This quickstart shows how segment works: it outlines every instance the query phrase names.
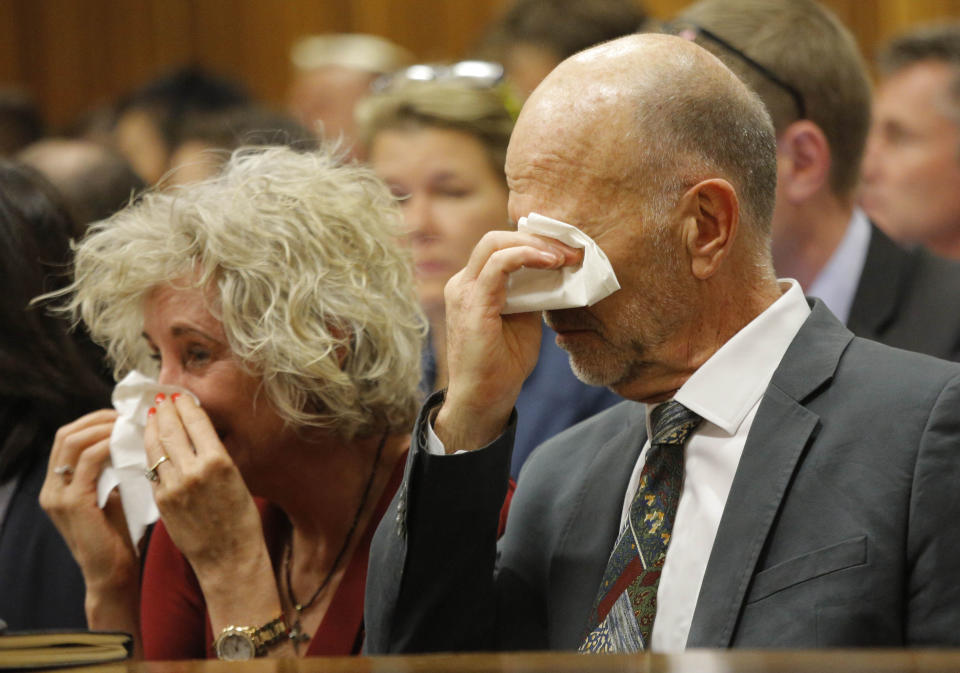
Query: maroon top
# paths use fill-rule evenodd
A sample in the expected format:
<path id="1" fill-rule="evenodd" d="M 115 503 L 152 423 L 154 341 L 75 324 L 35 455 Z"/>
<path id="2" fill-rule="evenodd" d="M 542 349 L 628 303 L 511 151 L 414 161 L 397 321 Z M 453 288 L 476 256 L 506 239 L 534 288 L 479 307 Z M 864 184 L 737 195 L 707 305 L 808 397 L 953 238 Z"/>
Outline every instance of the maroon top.
<path id="1" fill-rule="evenodd" d="M 170 660 L 214 658 L 212 629 L 198 581 L 189 563 L 173 543 L 163 523 L 159 520 L 152 534 L 145 562 L 141 594 L 141 629 L 145 658 L 149 660 Z M 306 654 L 310 656 L 331 656 L 359 654 L 363 641 L 363 604 L 370 544 L 377 525 L 384 514 L 401 482 L 406 460 L 405 455 L 397 462 L 389 482 L 378 503 L 376 511 L 352 555 L 342 579 L 317 631 L 311 639 Z M 279 565 L 289 526 L 286 516 L 278 507 L 258 499 L 266 543 L 275 568 Z"/>

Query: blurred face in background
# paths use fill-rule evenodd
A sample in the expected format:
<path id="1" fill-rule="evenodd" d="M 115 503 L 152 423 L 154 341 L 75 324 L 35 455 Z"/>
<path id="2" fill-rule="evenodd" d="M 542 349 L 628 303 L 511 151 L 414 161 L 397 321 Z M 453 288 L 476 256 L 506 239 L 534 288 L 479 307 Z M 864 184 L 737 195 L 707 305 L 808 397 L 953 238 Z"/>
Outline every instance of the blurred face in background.
<path id="1" fill-rule="evenodd" d="M 944 254 L 957 255 L 958 247 L 951 253 L 949 248 L 960 236 L 960 112 L 948 97 L 950 88 L 957 76 L 956 69 L 946 64 L 934 62 L 921 62 L 894 73 L 878 87 L 873 109 L 873 120 L 863 167 L 862 205 L 870 217 L 893 238 L 910 243 L 922 243 Z"/>
<path id="2" fill-rule="evenodd" d="M 554 51 L 548 47 L 526 42 L 518 42 L 507 48 L 504 57 L 504 64 L 507 76 L 514 85 L 521 98 L 526 99 L 539 84 L 563 59 Z"/>
<path id="3" fill-rule="evenodd" d="M 437 127 L 381 130 L 370 143 L 370 164 L 400 200 L 412 252 L 421 303 L 431 320 L 442 319 L 444 307 L 443 290 L 449 278 L 466 265 L 473 247 L 486 232 L 497 229 L 508 229 L 507 208 L 507 191 L 503 175 L 495 169 L 481 140 L 465 132 Z"/>
<path id="4" fill-rule="evenodd" d="M 370 84 L 377 76 L 368 72 L 336 65 L 329 65 L 297 73 L 288 95 L 288 104 L 290 113 L 312 132 L 332 142 L 342 139 L 344 149 L 354 158 L 362 159 L 362 148 L 355 142 L 356 132 L 354 109 L 358 101 L 369 94 Z"/>
<path id="5" fill-rule="evenodd" d="M 169 157 L 169 149 L 152 115 L 145 110 L 133 108 L 126 112 L 118 119 L 114 132 L 114 141 L 117 149 L 128 160 L 135 171 L 149 186 L 159 181 L 167 169 Z"/>

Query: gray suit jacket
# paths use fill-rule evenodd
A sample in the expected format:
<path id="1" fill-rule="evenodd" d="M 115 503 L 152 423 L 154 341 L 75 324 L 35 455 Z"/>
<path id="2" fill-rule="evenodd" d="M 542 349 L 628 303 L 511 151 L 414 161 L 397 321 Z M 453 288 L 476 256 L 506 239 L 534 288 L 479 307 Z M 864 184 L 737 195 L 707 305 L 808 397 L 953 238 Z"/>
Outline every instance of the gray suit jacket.
<path id="1" fill-rule="evenodd" d="M 766 390 L 743 451 L 707 567 L 689 635 L 688 647 L 786 647 L 960 645 L 960 366 L 856 338 L 817 302 Z M 420 417 L 404 483 L 394 503 L 396 515 L 383 518 L 372 547 L 366 599 L 367 647 L 370 652 L 506 649 L 576 649 L 584 635 L 587 616 L 617 534 L 626 485 L 645 438 L 643 405 L 626 401 L 560 434 L 534 452 L 521 474 L 504 537 L 496 546 L 497 514 L 504 494 L 510 450 L 510 432 L 482 451 L 455 456 L 431 456 L 422 449 L 425 418 L 435 396 Z"/>
<path id="2" fill-rule="evenodd" d="M 939 257 L 922 248 L 905 249 L 899 246 L 876 227 L 872 225 L 870 243 L 847 323 L 855 334 L 893 346 L 960 362 L 960 262 Z"/>

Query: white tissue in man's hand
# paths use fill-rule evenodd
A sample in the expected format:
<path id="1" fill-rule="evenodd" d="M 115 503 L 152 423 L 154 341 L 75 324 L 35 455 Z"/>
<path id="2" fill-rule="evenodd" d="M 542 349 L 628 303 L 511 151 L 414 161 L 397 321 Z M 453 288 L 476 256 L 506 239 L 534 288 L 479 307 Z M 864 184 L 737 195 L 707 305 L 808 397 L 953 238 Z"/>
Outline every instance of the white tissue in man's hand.
<path id="1" fill-rule="evenodd" d="M 115 386 L 111 401 L 119 414 L 110 438 L 110 458 L 98 481 L 98 505 L 104 507 L 111 491 L 118 486 L 129 533 L 135 549 L 147 526 L 157 520 L 159 514 L 154 500 L 151 486 L 143 474 L 147 468 L 144 441 L 144 432 L 148 409 L 155 404 L 155 396 L 161 392 L 169 397 L 172 393 L 190 394 L 199 405 L 197 397 L 182 387 L 158 384 L 156 380 L 136 371 L 132 371 Z"/>
<path id="2" fill-rule="evenodd" d="M 554 238 L 570 246 L 584 249 L 583 263 L 578 267 L 566 267 L 548 270 L 524 268 L 511 273 L 508 281 L 507 298 L 503 314 L 581 307 L 594 304 L 620 288 L 611 264 L 605 254 L 593 240 L 579 229 L 566 223 L 532 212 L 527 217 L 519 218 L 518 231 Z"/>

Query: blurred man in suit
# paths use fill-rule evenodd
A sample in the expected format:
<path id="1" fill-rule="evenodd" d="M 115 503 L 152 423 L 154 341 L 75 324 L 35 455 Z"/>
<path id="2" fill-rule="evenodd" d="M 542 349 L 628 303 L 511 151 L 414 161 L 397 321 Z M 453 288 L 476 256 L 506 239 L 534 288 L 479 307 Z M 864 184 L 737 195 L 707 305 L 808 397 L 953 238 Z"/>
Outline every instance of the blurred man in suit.
<path id="1" fill-rule="evenodd" d="M 711 51 L 758 93 L 769 110 L 777 132 L 778 185 L 772 244 L 774 263 L 778 275 L 798 279 L 806 294 L 820 298 L 856 335 L 943 358 L 960 360 L 960 312 L 943 309 L 960 304 L 960 264 L 897 246 L 854 205 L 870 117 L 870 88 L 867 72 L 853 37 L 831 12 L 812 0 L 703 0 L 682 11 L 675 28 Z"/>
<path id="2" fill-rule="evenodd" d="M 870 217 L 893 238 L 909 244 L 921 244 L 946 257 L 960 259 L 960 23 L 955 22 L 919 28 L 894 39 L 880 52 L 879 67 L 882 77 L 873 106 L 873 122 L 863 169 L 863 204 Z"/>

